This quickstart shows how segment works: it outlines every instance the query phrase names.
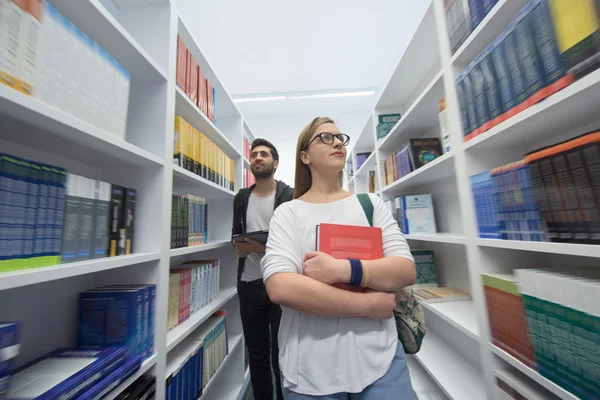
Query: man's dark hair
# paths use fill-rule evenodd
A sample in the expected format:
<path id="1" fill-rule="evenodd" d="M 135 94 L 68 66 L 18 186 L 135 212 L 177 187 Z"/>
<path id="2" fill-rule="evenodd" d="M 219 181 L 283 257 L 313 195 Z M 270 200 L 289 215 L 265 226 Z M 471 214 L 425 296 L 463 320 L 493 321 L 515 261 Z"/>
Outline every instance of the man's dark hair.
<path id="1" fill-rule="evenodd" d="M 277 150 L 273 144 L 267 140 L 266 139 L 258 138 L 253 141 L 251 145 L 251 151 L 253 151 L 256 147 L 260 146 L 264 146 L 270 149 L 271 150 L 271 154 L 274 161 L 278 161 L 279 159 L 278 153 Z"/>

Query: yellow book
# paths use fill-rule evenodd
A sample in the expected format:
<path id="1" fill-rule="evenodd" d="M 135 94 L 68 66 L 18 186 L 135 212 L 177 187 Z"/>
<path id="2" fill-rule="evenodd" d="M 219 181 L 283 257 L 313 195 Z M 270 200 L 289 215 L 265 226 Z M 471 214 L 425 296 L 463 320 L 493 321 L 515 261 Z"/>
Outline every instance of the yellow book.
<path id="1" fill-rule="evenodd" d="M 173 155 L 173 162 L 179 166 L 183 166 L 183 151 L 184 135 L 183 128 L 184 130 L 185 121 L 179 116 L 175 116 L 174 132 Z"/>
<path id="2" fill-rule="evenodd" d="M 195 174 L 199 174 L 199 169 L 200 147 L 200 132 L 194 128 L 193 133 L 193 171 Z"/>
<path id="3" fill-rule="evenodd" d="M 185 160 L 185 168 L 189 171 L 193 171 L 193 146 L 194 144 L 193 139 L 194 133 L 193 135 L 194 128 L 189 124 L 187 124 L 187 128 Z"/>
<path id="4" fill-rule="evenodd" d="M 232 159 L 230 159 L 230 190 L 234 191 L 235 189 L 235 167 L 234 160 Z"/>
<path id="5" fill-rule="evenodd" d="M 206 154 L 207 144 L 206 136 L 202 133 L 201 134 L 200 143 L 201 151 L 200 161 L 201 167 L 201 173 L 200 175 L 204 178 L 208 177 L 207 176 Z"/>
<path id="6" fill-rule="evenodd" d="M 209 163 L 210 181 L 215 182 L 215 147 L 214 143 L 210 140 L 209 149 Z"/>

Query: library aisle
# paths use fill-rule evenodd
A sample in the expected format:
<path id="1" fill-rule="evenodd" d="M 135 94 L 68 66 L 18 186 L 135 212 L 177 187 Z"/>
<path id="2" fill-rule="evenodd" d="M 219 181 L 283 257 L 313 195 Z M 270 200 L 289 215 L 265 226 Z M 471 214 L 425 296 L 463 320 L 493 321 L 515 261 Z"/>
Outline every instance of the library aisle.
<path id="1" fill-rule="evenodd" d="M 252 185 L 249 145 L 260 133 L 252 130 L 190 29 L 195 18 L 181 13 L 174 1 L 68 0 L 0 0 L 0 355 L 0 399 L 70 398 L 91 399 L 245 400 L 252 398 L 236 288 L 237 256 L 230 242 L 233 199 L 239 189 Z M 425 313 L 427 332 L 419 353 L 407 357 L 416 397 L 421 400 L 600 399 L 600 311 L 598 307 L 600 242 L 600 114 L 600 4 L 591 0 L 423 0 L 428 7 L 395 69 L 360 128 L 353 132 L 345 185 L 353 193 L 375 192 L 386 202 L 405 235 L 417 262 L 418 281 L 414 289 Z"/>

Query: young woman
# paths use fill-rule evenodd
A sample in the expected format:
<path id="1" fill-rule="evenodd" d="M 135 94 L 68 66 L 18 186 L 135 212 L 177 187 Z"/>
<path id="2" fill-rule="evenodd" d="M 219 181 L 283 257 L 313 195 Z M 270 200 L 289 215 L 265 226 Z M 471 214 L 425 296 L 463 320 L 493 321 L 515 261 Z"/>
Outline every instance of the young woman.
<path id="1" fill-rule="evenodd" d="M 266 288 L 272 301 L 282 306 L 282 317 L 279 331 L 280 365 L 285 400 L 319 399 L 326 400 L 358 399 L 363 400 L 413 399 L 413 393 L 402 345 L 398 340 L 393 313 L 395 302 L 394 292 L 415 282 L 416 276 L 414 263 L 407 244 L 390 212 L 378 196 L 369 195 L 374 207 L 373 225 L 382 229 L 384 258 L 370 261 L 339 260 L 315 250 L 317 224 L 324 223 L 370 226 L 358 199 L 341 188 L 341 180 L 346 161 L 346 146 L 350 137 L 341 133 L 330 118 L 315 118 L 303 131 L 298 140 L 296 156 L 295 199 L 280 206 L 275 212 L 270 224 L 270 232 L 265 255 L 261 264 Z M 361 285 L 367 288 L 364 293 L 346 290 L 331 286 L 335 283 L 356 283 L 357 267 L 363 271 Z"/>

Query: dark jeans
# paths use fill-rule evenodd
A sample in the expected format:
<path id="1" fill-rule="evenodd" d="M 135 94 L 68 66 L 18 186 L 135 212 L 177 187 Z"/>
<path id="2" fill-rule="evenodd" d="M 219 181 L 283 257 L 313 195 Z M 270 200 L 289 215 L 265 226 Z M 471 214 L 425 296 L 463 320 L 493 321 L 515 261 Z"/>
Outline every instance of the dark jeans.
<path id="1" fill-rule="evenodd" d="M 283 397 L 278 359 L 278 334 L 281 315 L 281 310 L 280 306 L 270 301 L 266 289 L 262 280 L 247 282 L 241 281 L 238 287 L 238 293 L 240 304 L 240 311 L 245 341 L 249 354 L 250 377 L 255 400 L 273 400 L 273 386 L 271 364 L 276 382 L 277 400 L 283 400 Z"/>

